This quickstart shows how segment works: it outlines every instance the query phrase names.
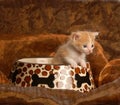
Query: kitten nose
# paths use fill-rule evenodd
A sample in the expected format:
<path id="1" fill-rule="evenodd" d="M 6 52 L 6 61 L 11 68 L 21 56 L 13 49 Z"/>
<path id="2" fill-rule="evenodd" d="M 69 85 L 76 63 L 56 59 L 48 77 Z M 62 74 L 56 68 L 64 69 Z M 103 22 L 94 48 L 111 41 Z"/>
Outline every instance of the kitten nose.
<path id="1" fill-rule="evenodd" d="M 92 53 L 92 50 L 90 50 L 90 53 Z"/>
<path id="2" fill-rule="evenodd" d="M 92 50 L 88 49 L 89 53 L 92 53 Z"/>

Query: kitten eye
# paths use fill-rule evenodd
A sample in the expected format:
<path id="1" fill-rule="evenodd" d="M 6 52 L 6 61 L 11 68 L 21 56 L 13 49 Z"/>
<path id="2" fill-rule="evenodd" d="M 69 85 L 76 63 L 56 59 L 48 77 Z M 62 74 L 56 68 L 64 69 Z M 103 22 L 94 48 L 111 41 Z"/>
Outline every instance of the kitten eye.
<path id="1" fill-rule="evenodd" d="M 88 47 L 86 46 L 88 45 L 83 45 L 84 48 Z"/>
<path id="2" fill-rule="evenodd" d="M 91 46 L 92 47 L 94 47 L 93 43 Z"/>

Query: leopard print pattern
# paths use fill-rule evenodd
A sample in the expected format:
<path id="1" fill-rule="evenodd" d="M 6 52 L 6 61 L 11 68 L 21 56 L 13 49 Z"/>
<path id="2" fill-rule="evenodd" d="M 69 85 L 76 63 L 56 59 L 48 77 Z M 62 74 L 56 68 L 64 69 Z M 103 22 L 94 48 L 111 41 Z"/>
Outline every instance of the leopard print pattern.
<path id="1" fill-rule="evenodd" d="M 12 82 L 17 86 L 27 87 L 34 86 L 47 88 L 58 89 L 66 89 L 79 91 L 83 93 L 84 92 L 88 92 L 93 89 L 95 88 L 94 81 L 92 75 L 91 68 L 90 70 L 90 65 L 91 64 L 87 63 L 87 68 L 85 69 L 80 66 L 74 69 L 72 68 L 68 65 L 58 65 L 40 64 L 24 63 L 20 62 L 16 62 L 14 65 L 14 69 L 11 72 L 12 75 L 11 76 Z"/>

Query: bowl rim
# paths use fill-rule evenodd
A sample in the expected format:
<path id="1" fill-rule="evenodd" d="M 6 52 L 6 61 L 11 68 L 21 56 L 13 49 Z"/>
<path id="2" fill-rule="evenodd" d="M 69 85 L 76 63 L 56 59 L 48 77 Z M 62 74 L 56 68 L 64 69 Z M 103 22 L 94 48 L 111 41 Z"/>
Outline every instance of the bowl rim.
<path id="1" fill-rule="evenodd" d="M 36 64 L 49 65 L 57 65 L 61 66 L 59 65 L 63 66 L 61 65 L 65 66 L 69 66 L 69 64 L 54 64 L 50 63 L 52 64 L 48 63 L 41 63 L 37 62 L 39 63 L 35 62 L 26 62 L 21 60 L 30 59 L 52 59 L 54 57 L 28 57 L 30 58 L 25 57 L 27 58 L 22 58 L 17 60 L 16 62 L 27 64 Z"/>
<path id="2" fill-rule="evenodd" d="M 70 64 L 56 64 L 52 63 L 54 64 L 50 63 L 52 64 L 48 63 L 41 63 L 37 62 L 39 63 L 35 62 L 29 62 L 23 61 L 21 60 L 30 59 L 52 59 L 54 57 L 28 57 L 30 58 L 25 57 L 27 58 L 22 58 L 17 60 L 16 62 L 20 63 L 29 64 L 38 64 L 47 65 L 51 65 L 58 66 L 56 65 L 61 66 L 70 66 Z M 90 65 L 88 61 L 87 60 L 86 65 L 88 63 Z M 80 66 L 82 65 L 77 65 Z"/>

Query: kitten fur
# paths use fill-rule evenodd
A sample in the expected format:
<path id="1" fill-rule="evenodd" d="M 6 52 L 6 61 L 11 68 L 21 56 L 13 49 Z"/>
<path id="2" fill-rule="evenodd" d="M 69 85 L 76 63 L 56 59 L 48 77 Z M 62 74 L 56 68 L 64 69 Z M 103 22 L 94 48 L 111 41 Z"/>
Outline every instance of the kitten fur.
<path id="1" fill-rule="evenodd" d="M 86 64 L 86 55 L 87 55 L 93 52 L 94 46 L 95 37 L 100 33 L 96 32 L 82 31 L 78 31 L 76 32 L 72 32 L 67 42 L 61 46 L 60 46 L 55 55 L 53 58 L 52 63 L 55 64 L 69 64 L 74 68 L 75 68 L 79 65 L 81 65 L 81 66 L 86 68 L 87 67 Z"/>

